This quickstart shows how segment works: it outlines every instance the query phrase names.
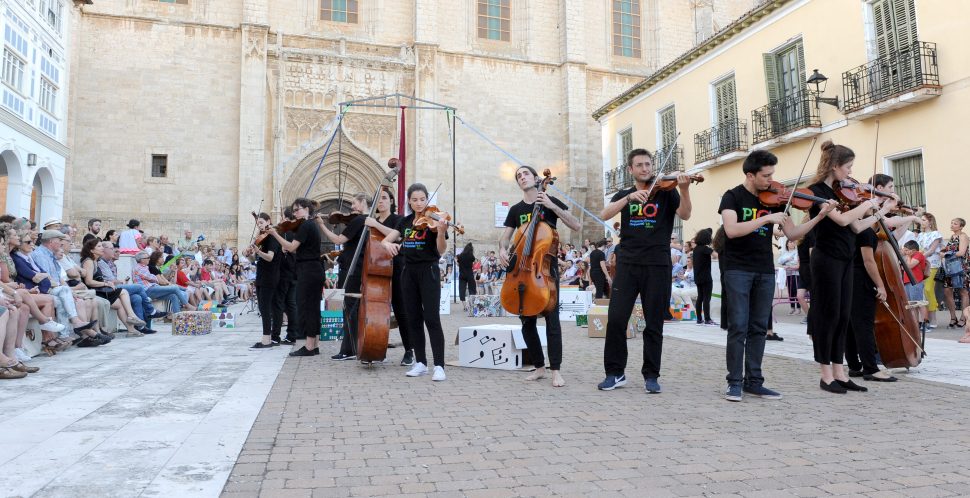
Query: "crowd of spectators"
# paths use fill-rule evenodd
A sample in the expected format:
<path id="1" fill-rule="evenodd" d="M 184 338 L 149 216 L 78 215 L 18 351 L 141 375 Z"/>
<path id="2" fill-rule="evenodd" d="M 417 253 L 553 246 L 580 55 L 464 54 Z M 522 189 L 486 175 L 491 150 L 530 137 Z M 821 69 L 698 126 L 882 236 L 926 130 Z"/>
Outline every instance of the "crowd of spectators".
<path id="1" fill-rule="evenodd" d="M 92 219 L 79 241 L 77 228 L 52 218 L 41 226 L 24 218 L 0 215 L 0 241 L 7 249 L 0 252 L 0 379 L 20 379 L 40 370 L 33 366 L 25 342 L 39 339 L 32 335 L 39 331 L 42 353 L 52 356 L 74 347 L 98 347 L 108 345 L 122 329 L 127 337 L 141 337 L 157 332 L 151 328 L 153 319 L 171 321 L 179 310 L 192 310 L 205 301 L 226 305 L 251 298 L 254 272 L 251 262 L 226 245 L 217 248 L 186 230 L 182 239 L 174 243 L 166 236 L 145 236 L 138 220 L 130 219 L 125 229 L 103 231 L 102 220 Z M 124 254 L 134 255 L 130 277 L 121 278 L 116 261 Z M 37 322 L 36 328 L 30 325 L 31 318 Z M 164 306 L 155 307 L 154 302 L 163 302 Z"/>

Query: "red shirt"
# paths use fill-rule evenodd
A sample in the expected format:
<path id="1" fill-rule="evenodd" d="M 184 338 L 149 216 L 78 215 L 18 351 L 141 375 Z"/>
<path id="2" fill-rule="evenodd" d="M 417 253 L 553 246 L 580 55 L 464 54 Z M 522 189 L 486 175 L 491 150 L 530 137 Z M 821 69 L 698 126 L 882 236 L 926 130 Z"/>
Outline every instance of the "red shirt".
<path id="1" fill-rule="evenodd" d="M 922 282 L 925 278 L 924 273 L 927 263 L 925 256 L 920 251 L 916 251 L 910 258 L 917 261 L 916 265 L 911 268 L 913 275 L 916 279 L 916 283 Z M 903 274 L 903 283 L 910 283 L 908 276 L 904 271 Z"/>
<path id="2" fill-rule="evenodd" d="M 189 280 L 187 276 L 184 271 L 179 270 L 178 272 L 177 270 L 176 284 L 179 286 L 184 288 L 188 286 Z"/>

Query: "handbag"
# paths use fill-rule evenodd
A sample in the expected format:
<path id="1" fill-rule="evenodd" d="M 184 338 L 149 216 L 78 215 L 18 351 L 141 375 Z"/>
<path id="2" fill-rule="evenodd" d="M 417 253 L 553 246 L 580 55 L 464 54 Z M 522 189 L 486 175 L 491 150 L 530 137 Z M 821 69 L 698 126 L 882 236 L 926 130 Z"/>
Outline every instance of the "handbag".
<path id="1" fill-rule="evenodd" d="M 941 268 L 938 268 L 936 274 L 935 272 L 934 281 L 937 282 L 942 283 L 946 281 L 947 275 L 946 277 L 946 273 L 944 270 L 943 272 Z"/>
<path id="2" fill-rule="evenodd" d="M 952 254 L 948 254 L 945 258 L 944 267 L 946 276 L 952 276 L 959 275 L 963 273 L 963 266 L 961 258 L 958 258 Z"/>

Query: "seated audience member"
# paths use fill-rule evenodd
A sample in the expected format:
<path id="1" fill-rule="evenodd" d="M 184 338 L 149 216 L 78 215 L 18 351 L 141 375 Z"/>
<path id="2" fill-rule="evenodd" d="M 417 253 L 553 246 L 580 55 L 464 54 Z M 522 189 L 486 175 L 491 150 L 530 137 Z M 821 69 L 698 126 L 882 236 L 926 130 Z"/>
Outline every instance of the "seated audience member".
<path id="1" fill-rule="evenodd" d="M 672 278 L 672 299 L 676 300 L 682 305 L 693 305 L 698 295 L 693 270 L 692 256 L 688 255 L 687 260 L 687 267 L 674 274 Z"/>
<path id="2" fill-rule="evenodd" d="M 81 274 L 83 283 L 89 288 L 94 290 L 96 294 L 109 302 L 126 328 L 128 337 L 140 337 L 145 335 L 134 327 L 145 327 L 146 322 L 137 316 L 132 307 L 130 295 L 126 290 L 117 288 L 116 284 L 106 280 L 98 264 L 103 255 L 102 249 L 97 241 L 91 240 L 81 249 Z M 138 304 L 141 305 L 139 296 Z"/>
<path id="3" fill-rule="evenodd" d="M 84 338 L 76 344 L 82 347 L 99 346 L 102 342 L 93 328 L 97 320 L 85 321 L 93 313 L 91 304 L 85 304 L 78 308 L 71 288 L 61 281 L 61 270 L 54 252 L 61 252 L 63 234 L 54 230 L 45 230 L 41 235 L 41 245 L 34 250 L 34 242 L 29 231 L 18 233 L 20 245 L 12 255 L 17 271 L 16 281 L 29 290 L 37 288 L 39 293 L 52 295 L 58 312 L 67 317 L 75 333 Z M 50 349 L 64 349 L 59 345 L 48 343 L 44 344 Z"/>
<path id="4" fill-rule="evenodd" d="M 205 291 L 201 283 L 193 281 L 190 277 L 194 260 L 189 257 L 182 257 L 177 260 L 176 275 L 175 280 L 177 285 L 187 294 L 189 303 L 193 309 L 198 306 L 200 302 L 206 299 Z"/>
<path id="5" fill-rule="evenodd" d="M 104 240 L 112 243 L 116 247 L 114 248 L 119 248 L 119 243 L 120 233 L 115 230 L 111 229 L 105 232 Z"/>
<path id="6" fill-rule="evenodd" d="M 224 303 L 229 300 L 229 290 L 227 285 L 223 281 L 213 278 L 214 264 L 212 260 L 206 259 L 203 265 L 199 272 L 199 280 L 206 286 L 212 289 L 213 293 L 209 295 L 218 303 Z"/>
<path id="7" fill-rule="evenodd" d="M 23 340 L 26 333 L 27 321 L 31 315 L 39 322 L 45 344 L 56 339 L 59 333 L 63 333 L 65 338 L 69 335 L 65 326 L 54 319 L 54 298 L 46 294 L 32 293 L 15 282 L 17 276 L 15 264 L 10 255 L 10 251 L 15 250 L 20 244 L 19 236 L 9 223 L 0 224 L 0 248 L 5 249 L 0 251 L 0 285 L 3 289 L 3 293 L 11 298 L 19 306 L 21 313 L 19 327 L 21 331 L 17 338 L 15 350 L 18 359 L 26 362 L 30 358 L 23 346 Z M 61 343 L 69 344 L 66 339 Z"/>
<path id="8" fill-rule="evenodd" d="M 150 254 L 143 250 L 135 256 L 136 264 L 132 272 L 132 278 L 135 283 L 144 286 L 146 294 L 152 299 L 158 299 L 167 300 L 168 304 L 167 319 L 172 319 L 174 314 L 184 309 L 192 309 L 188 304 L 188 295 L 176 285 L 171 285 L 167 279 L 157 269 L 157 263 L 164 257 L 164 252 L 154 252 Z M 151 269 L 153 265 L 153 260 L 157 273 Z"/>
<path id="9" fill-rule="evenodd" d="M 163 311 L 157 311 L 152 304 L 152 298 L 148 295 L 146 287 L 139 282 L 126 283 L 118 278 L 118 270 L 115 262 L 121 256 L 111 243 L 103 242 L 99 244 L 103 255 L 98 261 L 98 266 L 106 282 L 113 283 L 120 289 L 126 290 L 129 294 L 133 310 L 138 317 L 147 323 L 144 327 L 138 328 L 139 332 L 145 332 L 142 328 L 148 329 L 148 333 L 155 333 L 151 329 L 151 320 L 164 317 L 168 314 Z"/>
<path id="10" fill-rule="evenodd" d="M 560 278 L 561 284 L 566 285 L 577 285 L 580 277 L 579 272 L 579 260 L 571 260 L 567 259 L 569 266 L 565 271 Z"/>
<path id="11" fill-rule="evenodd" d="M 40 368 L 26 366 L 21 360 L 17 358 L 14 351 L 12 335 L 16 334 L 16 325 L 13 317 L 11 313 L 11 308 L 6 307 L 11 303 L 4 298 L 0 298 L 0 346 L 2 346 L 0 353 L 0 379 L 5 380 L 21 379 L 25 377 L 30 373 L 36 373 Z"/>
<path id="12" fill-rule="evenodd" d="M 97 218 L 93 218 L 88 221 L 87 226 L 87 231 L 82 240 L 82 245 L 92 238 L 97 238 L 99 241 L 104 240 L 99 236 L 102 226 L 102 221 Z"/>

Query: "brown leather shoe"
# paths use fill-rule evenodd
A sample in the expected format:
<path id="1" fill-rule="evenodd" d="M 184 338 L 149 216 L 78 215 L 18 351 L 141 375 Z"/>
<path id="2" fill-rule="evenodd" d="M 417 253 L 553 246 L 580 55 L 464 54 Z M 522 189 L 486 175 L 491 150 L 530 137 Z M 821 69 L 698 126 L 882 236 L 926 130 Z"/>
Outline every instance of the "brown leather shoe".
<path id="1" fill-rule="evenodd" d="M 39 367 L 34 367 L 28 366 L 21 362 L 9 368 L 16 371 L 30 374 L 31 373 L 35 373 L 39 371 Z"/>
<path id="2" fill-rule="evenodd" d="M 0 367 L 0 379 L 21 379 L 27 376 L 27 373 L 16 371 L 11 367 Z"/>

